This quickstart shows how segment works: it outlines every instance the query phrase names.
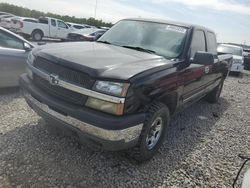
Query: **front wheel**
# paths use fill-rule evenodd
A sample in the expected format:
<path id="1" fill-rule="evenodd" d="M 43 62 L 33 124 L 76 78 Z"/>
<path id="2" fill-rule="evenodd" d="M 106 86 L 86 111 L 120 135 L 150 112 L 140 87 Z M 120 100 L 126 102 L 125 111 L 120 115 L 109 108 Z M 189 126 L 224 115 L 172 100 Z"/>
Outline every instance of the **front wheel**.
<path id="1" fill-rule="evenodd" d="M 169 125 L 170 119 L 170 115 L 169 110 L 166 105 L 165 105 L 161 103 L 155 103 L 149 107 L 144 125 L 138 142 L 136 146 L 128 151 L 130 156 L 134 159 L 139 162 L 142 162 L 148 160 L 154 156 L 157 152 L 163 143 L 166 132 Z"/>

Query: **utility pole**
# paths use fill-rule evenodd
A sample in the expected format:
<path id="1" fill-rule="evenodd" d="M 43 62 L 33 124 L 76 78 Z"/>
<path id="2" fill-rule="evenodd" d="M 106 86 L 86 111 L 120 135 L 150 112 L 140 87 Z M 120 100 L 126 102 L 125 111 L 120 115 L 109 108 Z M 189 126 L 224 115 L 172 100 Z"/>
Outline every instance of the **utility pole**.
<path id="1" fill-rule="evenodd" d="M 98 1 L 97 3 L 98 0 L 96 0 L 95 8 L 94 15 L 95 20 L 96 18 L 97 9 L 97 5 Z"/>

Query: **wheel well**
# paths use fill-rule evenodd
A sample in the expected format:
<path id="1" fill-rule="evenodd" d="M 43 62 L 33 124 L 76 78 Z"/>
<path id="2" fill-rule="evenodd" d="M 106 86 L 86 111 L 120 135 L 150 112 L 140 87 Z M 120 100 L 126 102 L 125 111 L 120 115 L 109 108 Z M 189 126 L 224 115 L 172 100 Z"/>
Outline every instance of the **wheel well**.
<path id="1" fill-rule="evenodd" d="M 173 94 L 168 94 L 164 96 L 159 98 L 158 101 L 161 102 L 166 105 L 169 109 L 171 115 L 173 115 L 175 113 L 177 106 L 177 94 L 175 93 L 171 93 Z"/>
<path id="2" fill-rule="evenodd" d="M 40 29 L 36 29 L 32 31 L 32 36 L 33 34 L 33 33 L 38 31 L 39 32 L 43 35 L 42 36 L 43 38 L 44 34 L 42 30 Z"/>

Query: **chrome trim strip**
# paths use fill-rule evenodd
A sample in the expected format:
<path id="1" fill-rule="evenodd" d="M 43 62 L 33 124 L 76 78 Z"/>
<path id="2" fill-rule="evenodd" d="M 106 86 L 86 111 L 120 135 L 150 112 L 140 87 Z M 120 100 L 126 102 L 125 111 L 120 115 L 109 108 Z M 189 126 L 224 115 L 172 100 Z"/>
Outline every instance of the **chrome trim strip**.
<path id="1" fill-rule="evenodd" d="M 55 111 L 51 109 L 47 105 L 40 102 L 30 95 L 29 93 L 25 92 L 24 97 L 33 104 L 35 105 L 41 110 L 48 114 L 49 114 L 57 119 L 62 121 L 70 125 L 79 129 L 83 132 L 97 137 L 105 140 L 114 141 L 119 141 L 123 140 L 126 142 L 128 142 L 138 138 L 140 135 L 143 125 L 142 123 L 126 129 L 120 130 L 108 130 L 101 128 L 95 126 L 84 122 L 70 116 L 66 116 Z"/>
<path id="2" fill-rule="evenodd" d="M 65 81 L 58 78 L 58 83 L 57 85 L 59 86 L 75 92 L 88 96 L 103 100 L 114 103 L 123 103 L 125 102 L 125 98 L 121 98 L 108 95 L 104 94 L 91 90 L 81 87 L 78 86 Z M 29 68 L 36 74 L 43 78 L 44 79 L 48 81 L 50 81 L 50 75 L 36 68 L 30 64 L 28 63 Z"/>

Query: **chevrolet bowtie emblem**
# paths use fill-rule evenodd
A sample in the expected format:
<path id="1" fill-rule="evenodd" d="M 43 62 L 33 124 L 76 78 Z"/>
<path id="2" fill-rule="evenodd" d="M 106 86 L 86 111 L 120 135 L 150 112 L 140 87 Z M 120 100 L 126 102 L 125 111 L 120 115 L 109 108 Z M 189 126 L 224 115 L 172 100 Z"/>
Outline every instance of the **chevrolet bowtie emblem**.
<path id="1" fill-rule="evenodd" d="M 57 75 L 50 75 L 49 78 L 49 83 L 52 85 L 58 85 L 59 84 L 59 80 Z"/>

